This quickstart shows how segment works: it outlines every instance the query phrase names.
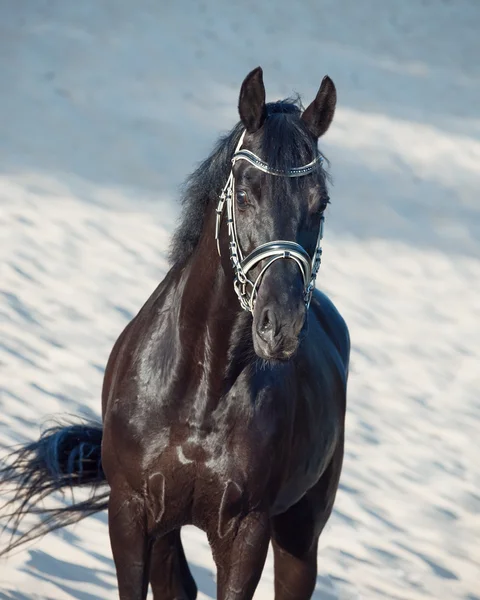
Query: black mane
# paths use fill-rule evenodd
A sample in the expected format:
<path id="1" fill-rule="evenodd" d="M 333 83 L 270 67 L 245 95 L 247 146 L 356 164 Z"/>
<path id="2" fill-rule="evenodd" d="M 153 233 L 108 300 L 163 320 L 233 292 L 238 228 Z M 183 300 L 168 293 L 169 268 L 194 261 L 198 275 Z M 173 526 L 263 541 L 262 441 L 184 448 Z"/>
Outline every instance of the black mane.
<path id="1" fill-rule="evenodd" d="M 217 203 L 219 195 L 228 178 L 231 167 L 231 159 L 244 127 L 240 121 L 229 133 L 219 139 L 213 151 L 186 180 L 182 197 L 183 208 L 179 224 L 172 238 L 169 256 L 170 263 L 182 264 L 190 257 L 200 238 L 203 229 L 205 212 L 210 201 Z M 299 118 L 303 110 L 300 99 L 296 98 L 266 104 L 267 118 L 263 126 L 261 157 L 273 168 L 282 170 L 310 162 L 317 151 L 316 143 Z"/>

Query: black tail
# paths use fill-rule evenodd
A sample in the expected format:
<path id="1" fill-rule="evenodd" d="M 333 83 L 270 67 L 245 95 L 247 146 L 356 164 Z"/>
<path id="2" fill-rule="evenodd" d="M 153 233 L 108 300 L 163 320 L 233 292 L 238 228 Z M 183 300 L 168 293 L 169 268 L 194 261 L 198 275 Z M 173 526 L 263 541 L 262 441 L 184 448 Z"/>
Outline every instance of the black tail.
<path id="1" fill-rule="evenodd" d="M 21 447 L 8 457 L 5 466 L 0 466 L 0 485 L 6 489 L 12 489 L 14 495 L 1 507 L 0 517 L 8 519 L 3 530 L 9 528 L 13 531 L 8 546 L 0 549 L 0 556 L 5 554 L 24 543 L 40 537 L 51 531 L 64 527 L 107 508 L 109 491 L 99 489 L 107 483 L 101 464 L 101 451 L 102 429 L 100 425 L 92 424 L 76 424 L 64 426 L 58 425 L 45 431 L 37 441 Z M 36 505 L 55 491 L 72 491 L 78 487 L 92 487 L 92 493 L 89 499 L 58 508 L 48 509 Z M 38 514 L 42 523 L 15 537 L 23 517 L 28 514 Z"/>

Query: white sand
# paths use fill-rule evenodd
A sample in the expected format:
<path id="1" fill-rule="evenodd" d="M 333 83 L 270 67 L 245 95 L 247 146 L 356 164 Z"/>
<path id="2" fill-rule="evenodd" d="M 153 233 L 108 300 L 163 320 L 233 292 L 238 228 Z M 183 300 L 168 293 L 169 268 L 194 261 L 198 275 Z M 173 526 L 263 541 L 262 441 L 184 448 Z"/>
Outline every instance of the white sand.
<path id="1" fill-rule="evenodd" d="M 345 467 L 335 512 L 322 539 L 317 599 L 474 600 L 480 599 L 480 477 L 478 432 L 480 424 L 480 201 L 480 6 L 476 0 L 451 2 L 408 0 L 233 2 L 195 2 L 104 0 L 0 0 L 0 314 L 0 444 L 7 445 L 38 437 L 39 426 L 51 415 L 66 413 L 99 415 L 102 372 L 113 341 L 166 272 L 165 250 L 178 212 L 177 186 L 209 150 L 219 133 L 235 124 L 238 88 L 247 71 L 261 63 L 270 100 L 298 91 L 310 102 L 325 72 L 331 75 L 338 86 L 339 104 L 336 120 L 322 146 L 331 160 L 335 184 L 327 221 L 324 262 L 318 284 L 333 297 L 350 326 L 353 344 Z M 116 585 L 104 514 L 52 535 L 0 564 L 0 599 L 115 599 Z M 214 598 L 213 564 L 204 536 L 194 528 L 185 531 L 186 549 L 203 598 Z M 256 597 L 272 598 L 272 569 L 269 561 Z"/>

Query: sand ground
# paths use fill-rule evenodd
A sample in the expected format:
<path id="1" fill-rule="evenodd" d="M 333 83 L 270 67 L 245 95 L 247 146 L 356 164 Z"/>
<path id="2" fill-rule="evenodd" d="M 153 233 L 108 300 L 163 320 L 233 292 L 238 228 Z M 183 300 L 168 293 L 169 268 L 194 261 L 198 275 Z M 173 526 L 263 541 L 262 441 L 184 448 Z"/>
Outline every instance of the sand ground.
<path id="1" fill-rule="evenodd" d="M 480 4 L 476 1 L 303 0 L 267 2 L 76 0 L 0 0 L 0 369 L 0 443 L 5 446 L 38 437 L 39 427 L 57 413 L 99 416 L 101 377 L 110 348 L 125 323 L 135 314 L 166 271 L 166 248 L 178 214 L 178 185 L 210 149 L 218 135 L 235 124 L 239 84 L 252 67 L 263 65 L 269 100 L 300 92 L 309 103 L 326 72 L 338 86 L 339 104 L 336 121 L 320 145 L 330 159 L 333 181 L 319 285 L 334 299 L 349 325 L 353 342 L 345 466 L 334 514 L 321 540 L 317 600 L 378 599 L 413 600 L 478 600 L 480 596 L 480 476 L 478 434 L 480 423 L 480 201 Z M 0 600 L 116 599 L 116 584 L 104 514 L 52 535 L 0 564 Z M 203 534 L 193 528 L 185 530 L 187 552 L 203 598 L 215 598 L 213 563 Z M 272 598 L 272 566 L 269 558 L 256 598 Z"/>

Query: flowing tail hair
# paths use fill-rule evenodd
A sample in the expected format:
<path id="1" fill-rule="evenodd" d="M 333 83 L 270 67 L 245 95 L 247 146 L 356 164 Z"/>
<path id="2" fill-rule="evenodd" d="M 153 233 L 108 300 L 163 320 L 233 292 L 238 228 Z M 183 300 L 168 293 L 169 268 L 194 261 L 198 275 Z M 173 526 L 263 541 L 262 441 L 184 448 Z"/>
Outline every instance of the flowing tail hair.
<path id="1" fill-rule="evenodd" d="M 7 456 L 5 463 L 0 466 L 0 485 L 2 489 L 9 489 L 14 493 L 0 508 L 0 519 L 7 519 L 3 531 L 11 529 L 11 538 L 6 547 L 0 548 L 0 557 L 25 543 L 41 537 L 50 532 L 77 522 L 88 516 L 106 509 L 108 505 L 109 490 L 102 489 L 107 484 L 101 463 L 102 426 L 94 423 L 83 423 L 66 425 L 59 424 L 44 431 L 39 440 L 22 446 Z M 39 503 L 54 492 L 72 491 L 80 487 L 93 489 L 89 499 L 58 508 L 42 508 Z M 41 516 L 41 523 L 16 536 L 23 517 L 28 514 L 35 514 Z"/>

